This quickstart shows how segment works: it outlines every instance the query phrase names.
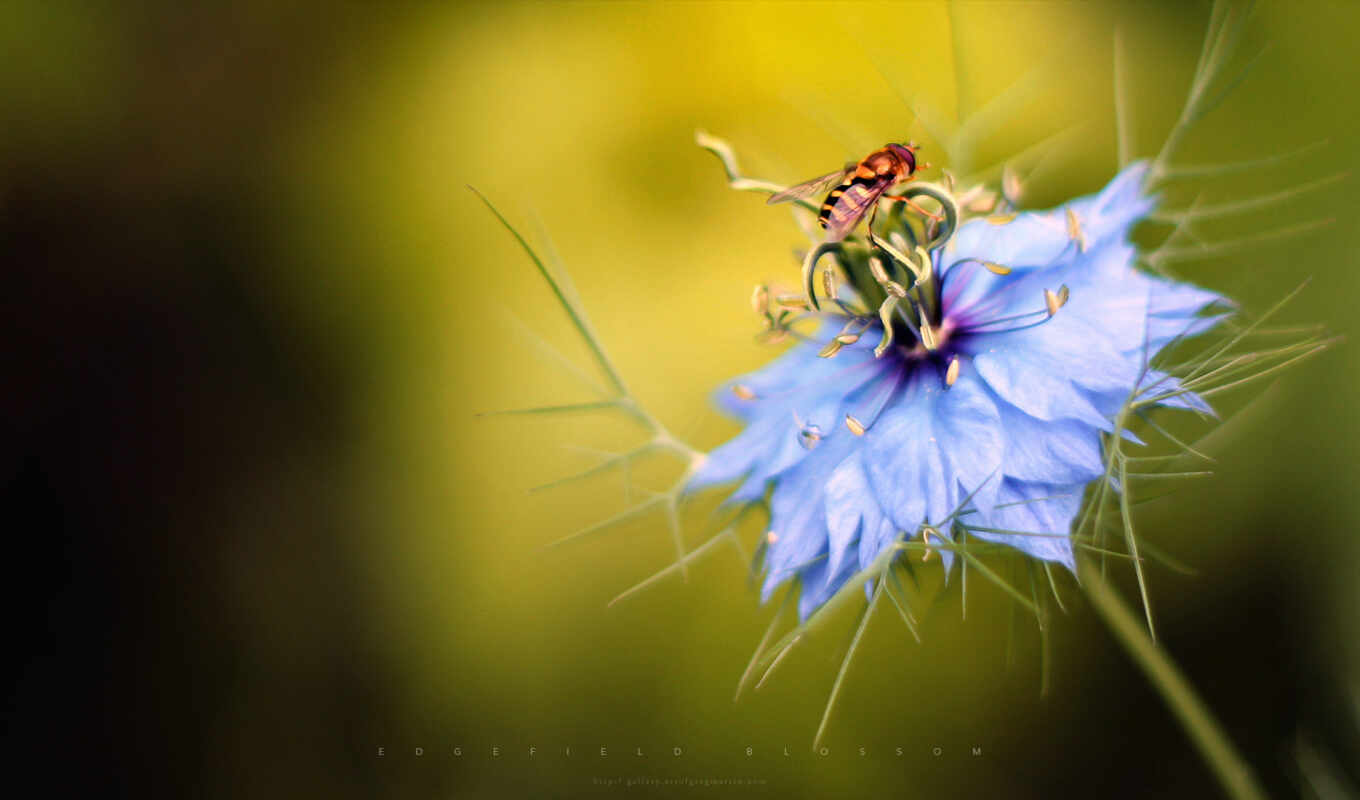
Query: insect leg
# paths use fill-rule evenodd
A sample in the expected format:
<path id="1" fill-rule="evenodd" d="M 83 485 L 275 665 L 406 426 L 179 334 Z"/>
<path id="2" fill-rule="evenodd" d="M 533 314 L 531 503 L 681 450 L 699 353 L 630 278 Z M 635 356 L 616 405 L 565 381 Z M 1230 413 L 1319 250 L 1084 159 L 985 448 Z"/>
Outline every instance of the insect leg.
<path id="1" fill-rule="evenodd" d="M 903 195 L 890 195 L 884 194 L 884 198 L 890 200 L 903 202 L 913 210 L 938 222 L 944 221 L 944 217 L 928 211 L 915 203 L 909 198 Z"/>

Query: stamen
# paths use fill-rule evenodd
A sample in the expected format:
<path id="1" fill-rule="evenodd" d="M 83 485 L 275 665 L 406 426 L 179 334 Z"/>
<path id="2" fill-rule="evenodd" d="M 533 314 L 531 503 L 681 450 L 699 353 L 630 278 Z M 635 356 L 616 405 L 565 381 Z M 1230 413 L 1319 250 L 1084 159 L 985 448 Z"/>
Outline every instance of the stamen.
<path id="1" fill-rule="evenodd" d="M 929 548 L 929 537 L 931 533 L 935 533 L 934 529 L 930 526 L 923 526 L 922 531 L 922 542 L 927 545 L 927 547 L 922 558 L 922 564 L 928 561 L 930 556 L 933 551 Z"/>
<path id="2" fill-rule="evenodd" d="M 1021 320 L 1037 316 L 1048 316 L 1046 310 L 1037 310 L 981 322 L 975 325 L 960 329 L 960 333 L 983 333 L 1004 332 L 1000 331 L 982 330 L 990 326 Z"/>
<path id="3" fill-rule="evenodd" d="M 988 271 L 1000 276 L 1009 275 L 1012 271 L 1010 268 L 995 262 L 987 261 L 983 261 L 982 264 Z"/>
<path id="4" fill-rule="evenodd" d="M 1068 287 L 1064 283 L 1056 294 L 1052 290 L 1044 289 L 1044 297 L 1049 317 L 1054 316 L 1061 307 L 1065 305 L 1070 295 Z"/>
<path id="5" fill-rule="evenodd" d="M 818 353 L 818 357 L 823 358 L 830 358 L 835 356 L 842 348 L 843 344 L 838 337 L 829 341 Z"/>
<path id="6" fill-rule="evenodd" d="M 743 384 L 734 384 L 731 388 L 732 393 L 741 400 L 748 401 L 755 399 L 757 395 L 751 388 Z"/>
<path id="7" fill-rule="evenodd" d="M 876 256 L 869 258 L 869 265 L 871 273 L 877 282 L 885 285 L 893 281 L 886 271 L 881 260 Z"/>
<path id="8" fill-rule="evenodd" d="M 1070 293 L 1065 284 L 1055 293 L 1050 290 L 1044 290 L 1045 309 L 1022 313 L 981 322 L 958 330 L 958 334 L 991 334 L 1015 332 L 1038 326 L 1052 319 L 1057 310 L 1066 303 Z M 1009 328 L 996 329 L 992 326 L 1029 319 L 1033 317 L 1043 317 L 1035 321 Z"/>
<path id="9" fill-rule="evenodd" d="M 808 301 L 803 296 L 788 294 L 776 296 L 775 302 L 778 307 L 789 310 L 807 311 L 811 311 Z"/>
<path id="10" fill-rule="evenodd" d="M 983 214 L 991 211 L 995 203 L 995 193 L 988 192 L 983 184 L 976 184 L 956 197 L 959 207 L 972 213 Z"/>
<path id="11" fill-rule="evenodd" d="M 1078 251 L 1085 252 L 1087 245 L 1086 238 L 1081 226 L 1080 219 L 1074 210 L 1069 207 L 1066 210 L 1067 232 L 1070 239 L 1078 244 Z"/>
<path id="12" fill-rule="evenodd" d="M 823 271 L 822 276 L 823 291 L 825 296 L 834 300 L 839 300 L 834 269 L 828 268 Z"/>
<path id="13" fill-rule="evenodd" d="M 875 348 L 874 353 L 876 358 L 881 358 L 891 344 L 894 336 L 892 322 L 892 317 L 900 298 L 890 295 L 884 300 L 879 309 L 879 316 L 882 324 L 883 334 L 881 341 Z"/>
<path id="14" fill-rule="evenodd" d="M 934 329 L 929 322 L 923 320 L 919 326 L 919 334 L 922 345 L 929 351 L 935 351 L 938 347 L 938 340 Z"/>
<path id="15" fill-rule="evenodd" d="M 1006 200 L 1013 205 L 1016 205 L 1023 192 L 1023 187 L 1020 179 L 1016 171 L 1012 168 L 1010 164 L 1006 164 L 1003 168 L 1002 178 L 1001 182 L 1003 195 Z"/>
<path id="16" fill-rule="evenodd" d="M 884 365 L 876 360 L 866 359 L 847 364 L 828 373 L 805 383 L 799 384 L 783 391 L 768 396 L 764 399 L 779 401 L 803 391 L 815 388 L 829 382 L 849 382 L 855 380 L 856 373 L 863 370 L 884 369 Z M 801 426 L 801 422 L 795 417 L 795 421 Z"/>
<path id="17" fill-rule="evenodd" d="M 958 357 L 954 356 L 951 360 L 946 371 L 945 382 L 947 387 L 952 387 L 957 380 L 959 375 L 960 365 Z"/>
<path id="18" fill-rule="evenodd" d="M 866 431 L 865 425 L 859 420 L 850 414 L 845 414 L 845 423 L 850 432 L 856 436 L 863 436 Z"/>
<path id="19" fill-rule="evenodd" d="M 861 435 L 873 426 L 879 416 L 889 403 L 904 379 L 905 371 L 896 368 L 887 380 L 883 381 L 877 390 L 865 405 L 854 408 L 855 414 L 846 413 L 846 426 L 857 436 Z"/>
<path id="20" fill-rule="evenodd" d="M 769 290 L 767 285 L 763 284 L 755 285 L 751 298 L 752 307 L 757 315 L 767 315 L 769 307 Z"/>
<path id="21" fill-rule="evenodd" d="M 778 535 L 775 531 L 771 530 L 766 533 L 766 541 L 770 544 L 775 544 L 779 539 Z"/>
<path id="22" fill-rule="evenodd" d="M 1004 225 L 1010 223 L 1018 217 L 1018 213 L 1012 212 L 1012 213 L 990 216 L 985 218 L 987 222 L 993 225 Z"/>
<path id="23" fill-rule="evenodd" d="M 862 333 L 869 327 L 870 323 L 868 319 L 857 316 L 848 320 L 842 328 L 838 335 L 834 339 L 844 345 L 849 345 L 853 344 L 859 340 Z"/>

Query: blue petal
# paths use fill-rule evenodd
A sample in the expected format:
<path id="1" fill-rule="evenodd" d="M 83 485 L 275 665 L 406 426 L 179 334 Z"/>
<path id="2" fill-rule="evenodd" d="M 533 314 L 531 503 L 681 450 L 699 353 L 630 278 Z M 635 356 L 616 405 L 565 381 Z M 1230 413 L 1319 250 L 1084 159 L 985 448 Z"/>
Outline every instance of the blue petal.
<path id="1" fill-rule="evenodd" d="M 1001 468 L 1006 476 L 1023 481 L 1055 483 L 1086 482 L 1104 473 L 1100 437 L 1094 428 L 1072 420 L 1045 421 L 1032 416 L 1003 401 L 997 401 L 1001 424 L 1006 434 L 1006 449 Z"/>
<path id="2" fill-rule="evenodd" d="M 765 597 L 783 580 L 804 569 L 815 558 L 828 554 L 828 535 L 825 500 L 827 479 L 858 443 L 849 431 L 820 442 L 801 463 L 780 477 L 771 496 L 770 529 L 777 538 L 767 548 Z"/>
<path id="3" fill-rule="evenodd" d="M 1071 525 L 1080 507 L 1084 483 L 1066 485 L 1023 482 L 1008 478 L 1002 484 L 995 507 L 989 515 L 969 515 L 966 519 L 971 535 L 990 541 L 1008 545 L 1041 560 L 1061 563 L 1075 573 L 1075 564 L 1070 536 Z M 971 530 L 974 525 L 980 527 L 1009 530 L 1017 533 L 1000 533 Z"/>
<path id="4" fill-rule="evenodd" d="M 1196 393 L 1185 390 L 1177 378 L 1159 370 L 1149 370 L 1138 390 L 1148 392 L 1143 396 L 1147 399 L 1157 400 L 1157 405 L 1194 411 L 1212 417 L 1217 417 L 1216 413 L 1210 405 Z"/>
<path id="5" fill-rule="evenodd" d="M 969 258 L 992 261 L 1020 271 L 1037 265 L 1048 265 L 1076 250 L 1068 228 L 1068 209 L 1076 215 L 1087 250 L 1113 240 L 1123 240 L 1134 223 L 1151 211 L 1156 201 L 1140 191 L 1148 169 L 1147 162 L 1137 162 L 1129 166 L 1098 194 L 1078 199 L 1051 211 L 1022 213 L 1006 224 L 995 225 L 985 220 L 973 220 L 962 225 L 947 247 L 944 260 L 951 264 Z"/>
<path id="6" fill-rule="evenodd" d="M 815 351 L 811 361 L 790 358 L 791 353 L 780 359 L 778 368 L 764 370 L 742 379 L 742 383 L 770 393 L 748 401 L 750 423 L 739 435 L 712 451 L 686 488 L 694 490 L 746 477 L 740 496 L 759 497 L 763 492 L 765 482 L 800 463 L 809 452 L 801 443 L 800 433 L 804 425 L 816 424 L 826 437 L 849 434 L 839 423 L 854 393 L 862 386 L 871 385 L 894 367 L 889 361 L 874 358 L 871 345 L 865 347 L 848 347 L 834 359 L 816 358 Z M 787 372 L 791 365 L 800 366 L 801 371 Z M 800 349 L 814 350 L 814 345 L 800 345 Z"/>
<path id="7" fill-rule="evenodd" d="M 898 529 L 912 534 L 924 523 L 941 523 L 970 492 L 976 492 L 973 502 L 980 507 L 989 507 L 996 490 L 996 474 L 1004 453 L 1005 446 L 998 409 L 984 386 L 971 374 L 962 375 L 952 388 L 947 388 L 933 365 L 920 365 L 911 376 L 899 400 L 888 408 L 864 436 L 864 466 L 876 498 Z"/>

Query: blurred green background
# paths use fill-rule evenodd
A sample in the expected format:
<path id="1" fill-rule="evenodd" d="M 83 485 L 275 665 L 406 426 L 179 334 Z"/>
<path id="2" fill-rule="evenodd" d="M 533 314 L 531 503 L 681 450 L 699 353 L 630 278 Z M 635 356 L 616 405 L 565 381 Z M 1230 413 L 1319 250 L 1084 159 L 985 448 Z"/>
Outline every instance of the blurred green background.
<path id="1" fill-rule="evenodd" d="M 534 344 L 540 337 L 585 367 L 589 359 L 529 261 L 464 184 L 473 184 L 569 270 L 604 342 L 642 402 L 678 434 L 706 450 L 736 430 L 708 408 L 710 386 L 769 359 L 746 301 L 753 283 L 797 281 L 793 249 L 806 241 L 786 212 L 726 188 L 718 162 L 692 144 L 696 127 L 731 140 L 749 174 L 792 183 L 893 141 L 920 140 L 935 168 L 983 167 L 1065 130 L 1031 167 L 1026 203 L 1042 207 L 1099 188 L 1116 170 L 1110 43 L 1118 26 L 1127 47 L 1136 154 L 1153 155 L 1180 110 L 1210 9 L 1199 3 L 701 3 L 229 4 L 115 6 L 18 2 L 1 10 L 0 198 L 8 262 L 4 487 L 15 521 L 8 600 L 25 657 L 12 664 L 6 752 L 31 767 L 54 755 L 69 765 L 44 777 L 57 785 L 213 796 L 565 796 L 624 791 L 591 782 L 604 777 L 759 778 L 756 786 L 633 789 L 653 793 L 957 796 L 1206 796 L 1215 785 L 1171 715 L 1080 600 L 1053 627 L 1050 694 L 1040 698 L 1040 639 L 997 590 L 975 582 L 964 621 L 956 587 L 932 608 L 918 646 L 889 613 L 872 622 L 826 738 L 827 757 L 808 749 L 853 622 L 848 614 L 799 647 L 764 688 L 733 705 L 732 691 L 769 618 L 730 548 L 616 607 L 608 599 L 669 563 L 672 544 L 658 515 L 552 550 L 543 545 L 624 507 L 619 476 L 534 494 L 527 489 L 585 467 L 642 436 L 628 421 L 599 416 L 484 418 L 481 411 L 593 399 L 590 391 Z M 1217 474 L 1145 509 L 1138 520 L 1147 539 L 1198 569 L 1196 577 L 1155 568 L 1150 579 L 1163 640 L 1273 792 L 1290 797 L 1360 786 L 1360 616 L 1354 347 L 1346 343 L 1286 374 L 1221 450 Z M 1251 21 L 1244 55 L 1271 44 L 1255 73 L 1184 144 L 1182 161 L 1263 156 L 1326 138 L 1329 144 L 1281 168 L 1170 190 L 1167 202 L 1217 201 L 1356 168 L 1359 5 L 1264 3 Z M 1185 278 L 1225 292 L 1256 313 L 1311 276 L 1284 318 L 1352 335 L 1359 230 L 1353 177 L 1278 208 L 1225 220 L 1207 229 L 1218 237 L 1327 217 L 1329 228 L 1183 267 Z M 1043 63 L 1027 101 L 981 128 L 965 166 L 933 137 Z M 641 485 L 664 486 L 664 463 L 636 475 Z M 1223 403 L 1229 412 L 1263 391 L 1259 386 Z"/>

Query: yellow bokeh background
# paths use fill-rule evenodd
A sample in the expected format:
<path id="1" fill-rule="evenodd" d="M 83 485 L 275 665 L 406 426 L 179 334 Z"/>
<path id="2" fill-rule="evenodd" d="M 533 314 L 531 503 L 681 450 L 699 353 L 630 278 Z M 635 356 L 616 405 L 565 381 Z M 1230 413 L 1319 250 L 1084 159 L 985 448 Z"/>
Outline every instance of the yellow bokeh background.
<path id="1" fill-rule="evenodd" d="M 974 585 L 966 623 L 955 591 L 933 608 L 920 646 L 887 614 L 874 623 L 828 733 L 829 761 L 808 750 L 849 631 L 847 616 L 810 640 L 764 689 L 734 705 L 730 695 L 769 616 L 743 578 L 744 564 L 728 549 L 610 609 L 609 598 L 666 565 L 674 555 L 660 514 L 551 550 L 544 545 L 624 507 L 618 476 L 530 495 L 525 490 L 597 462 L 572 445 L 618 451 L 641 434 L 626 421 L 598 416 L 479 418 L 480 411 L 596 399 L 532 344 L 538 336 L 589 370 L 589 359 L 529 261 L 468 190 L 473 184 L 570 273 L 611 355 L 642 402 L 675 431 L 708 448 L 734 430 L 708 410 L 708 388 L 767 359 L 745 300 L 751 284 L 796 279 L 793 249 L 805 241 L 786 213 L 725 188 L 717 162 L 692 143 L 697 128 L 732 141 L 748 173 L 791 183 L 893 140 L 918 139 L 936 167 L 980 168 L 1065 130 L 1031 175 L 1030 198 L 1039 205 L 1098 188 L 1116 169 L 1111 54 L 1115 25 L 1127 40 L 1137 154 L 1152 155 L 1176 115 L 1197 53 L 1204 15 L 1170 5 L 994 4 L 643 4 L 490 4 L 418 12 L 342 84 L 283 153 L 289 218 L 306 209 L 301 245 L 315 248 L 317 274 L 280 276 L 283 287 L 320 326 L 355 325 L 373 369 L 363 397 L 368 432 L 354 465 L 364 535 L 352 543 L 372 582 L 365 610 L 401 724 L 372 740 L 404 754 L 384 764 L 384 778 L 402 784 L 549 786 L 575 792 L 594 774 L 761 775 L 787 794 L 814 796 L 908 779 L 917 796 L 934 796 L 961 780 L 974 789 L 1008 787 L 1012 758 L 1048 738 L 1056 751 L 1087 726 L 1095 736 L 1106 726 L 1077 712 L 1109 655 L 1081 641 L 1097 634 L 1085 612 L 1058 622 L 1055 699 L 1039 700 L 1038 640 L 1028 626 L 1008 645 L 1011 609 L 997 591 Z M 1185 487 L 1184 499 L 1153 511 L 1153 539 L 1216 574 L 1263 546 L 1252 537 L 1298 535 L 1290 529 L 1224 530 L 1281 503 L 1296 479 L 1269 457 L 1275 447 L 1313 449 L 1308 440 L 1340 423 L 1322 402 L 1301 416 L 1321 382 L 1354 361 L 1345 349 L 1290 376 L 1268 415 L 1228 451 L 1260 471 L 1230 465 L 1213 488 Z M 1276 41 L 1265 69 L 1186 145 L 1186 158 L 1245 158 L 1328 136 L 1329 70 L 1355 70 L 1308 41 L 1338 29 L 1270 7 L 1253 27 L 1250 42 Z M 1291 319 L 1345 321 L 1321 312 L 1330 294 L 1354 288 L 1342 242 L 1355 239 L 1345 218 L 1326 234 L 1188 267 L 1187 278 L 1233 293 L 1256 311 L 1308 274 L 1329 285 L 1290 311 Z M 1272 216 L 1221 226 L 1229 234 L 1276 219 L 1303 219 L 1354 203 L 1337 189 Z M 1162 574 L 1154 580 L 1159 605 L 1173 620 L 1195 604 L 1196 582 Z M 971 151 L 950 162 L 937 136 L 977 109 L 987 109 Z M 1036 66 L 1035 90 L 1012 108 L 987 103 Z M 1208 186 L 1224 197 L 1288 179 L 1283 171 Z M 467 747 L 473 759 L 418 762 L 403 752 L 422 743 L 431 750 Z M 1352 155 L 1336 145 L 1298 173 L 1317 176 Z M 1156 740 L 1112 744 L 1150 762 L 1167 755 Z M 1341 507 L 1294 513 L 1353 519 L 1350 497 L 1330 496 Z M 549 751 L 571 746 L 592 758 L 526 757 L 528 745 Z M 683 765 L 659 759 L 673 745 L 687 749 Z M 1176 514 L 1179 503 L 1215 508 L 1213 514 Z M 500 762 L 484 756 L 494 744 L 514 754 Z M 1354 473 L 1344 460 L 1319 481 Z M 1180 737 L 1169 722 L 1150 736 Z M 652 755 L 622 763 L 635 746 Z M 593 757 L 607 745 L 619 760 Z"/>
<path id="2" fill-rule="evenodd" d="M 1214 785 L 1174 720 L 1065 580 L 1070 612 L 1053 621 L 1047 696 L 1040 696 L 1042 647 L 1032 622 L 985 581 L 940 589 L 916 643 L 891 613 L 871 622 L 818 756 L 809 749 L 854 622 L 842 613 L 800 645 L 764 687 L 733 702 L 733 691 L 770 617 L 735 550 L 726 546 L 616 606 L 610 598 L 670 564 L 675 552 L 661 515 L 653 514 L 554 548 L 549 543 L 626 508 L 626 484 L 616 472 L 571 486 L 531 491 L 641 440 L 646 432 L 620 415 L 478 416 L 483 412 L 599 399 L 548 347 L 597 380 L 587 351 L 530 261 L 468 186 L 474 186 L 571 279 L 603 343 L 639 401 L 680 437 L 707 450 L 737 430 L 710 407 L 711 388 L 772 358 L 747 301 L 756 282 L 794 283 L 805 237 L 787 211 L 727 187 L 718 161 L 693 143 L 700 128 L 732 142 L 746 173 L 786 184 L 820 174 L 891 141 L 918 140 L 933 170 L 979 171 L 1025 151 L 1026 203 L 1041 207 L 1098 189 L 1118 170 L 1112 50 L 1116 28 L 1125 42 L 1134 155 L 1153 156 L 1182 108 L 1209 8 L 1177 3 L 509 3 L 282 10 L 249 3 L 194 32 L 208 43 L 227 36 L 238 61 L 195 61 L 192 38 L 177 58 L 202 68 L 167 77 L 168 95 L 234 111 L 183 115 L 124 103 L 148 68 L 127 22 L 61 6 L 15 9 L 12 29 L 38 28 L 61 47 L 34 47 L 15 34 L 6 156 L 83 152 L 149 114 L 176 122 L 155 132 L 161 169 L 244 197 L 262 249 L 242 270 L 245 290 L 345 380 L 333 391 L 346 425 L 324 449 L 282 453 L 250 478 L 280 506 L 224 522 L 220 603 L 249 676 L 219 690 L 231 713 L 203 719 L 203 779 L 219 793 L 456 796 L 582 796 L 604 791 L 593 777 L 756 778 L 762 785 L 698 790 L 794 796 L 1091 796 L 1202 795 Z M 1354 725 L 1317 686 L 1357 691 L 1355 446 L 1355 348 L 1345 344 L 1283 375 L 1222 447 L 1217 474 L 1139 512 L 1145 537 L 1199 570 L 1195 578 L 1158 568 L 1150 576 L 1165 643 L 1275 791 L 1303 784 L 1295 743 L 1319 740 L 1324 762 L 1345 764 Z M 1269 42 L 1258 68 L 1186 141 L 1178 159 L 1198 163 L 1257 157 L 1326 139 L 1328 144 L 1281 167 L 1167 189 L 1167 205 L 1227 200 L 1355 169 L 1360 137 L 1356 5 L 1265 3 L 1252 18 L 1238 65 Z M 1352 333 L 1358 248 L 1354 180 L 1346 177 L 1291 202 L 1204 226 L 1219 239 L 1330 217 L 1328 228 L 1177 267 L 1187 280 L 1227 293 L 1257 314 L 1309 277 L 1312 283 L 1282 318 Z M 357 681 L 338 731 L 315 675 L 334 671 Z M 660 457 L 635 471 L 632 493 L 664 487 L 679 466 Z M 290 545 L 323 512 L 334 524 L 316 548 Z M 703 542 L 708 504 L 685 516 L 687 545 Z M 234 119 L 269 119 L 256 138 L 241 140 Z M 1224 401 L 1225 414 L 1266 390 L 1265 384 Z M 966 149 L 945 148 L 965 118 Z"/>

